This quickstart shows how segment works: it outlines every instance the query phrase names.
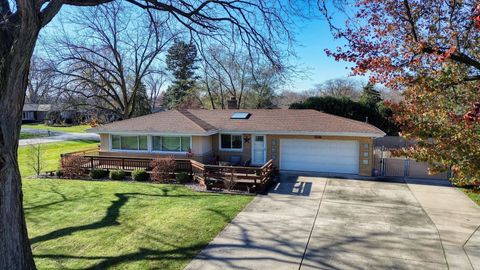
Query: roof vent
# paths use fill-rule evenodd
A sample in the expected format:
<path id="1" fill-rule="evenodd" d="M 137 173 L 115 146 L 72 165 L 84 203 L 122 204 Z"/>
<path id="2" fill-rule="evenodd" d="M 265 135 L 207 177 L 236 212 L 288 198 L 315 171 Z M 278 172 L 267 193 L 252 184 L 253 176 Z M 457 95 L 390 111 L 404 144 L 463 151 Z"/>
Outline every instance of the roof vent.
<path id="1" fill-rule="evenodd" d="M 246 112 L 235 112 L 231 115 L 230 119 L 248 119 L 251 115 L 250 113 Z"/>

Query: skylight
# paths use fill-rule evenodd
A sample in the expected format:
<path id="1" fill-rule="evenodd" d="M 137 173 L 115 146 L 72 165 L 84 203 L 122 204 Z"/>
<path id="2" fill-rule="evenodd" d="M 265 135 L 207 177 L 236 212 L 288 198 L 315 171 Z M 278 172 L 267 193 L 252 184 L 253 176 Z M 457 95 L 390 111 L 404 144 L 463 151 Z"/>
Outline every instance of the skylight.
<path id="1" fill-rule="evenodd" d="M 231 116 L 230 118 L 233 119 L 247 119 L 249 118 L 251 114 L 247 112 L 234 112 Z"/>

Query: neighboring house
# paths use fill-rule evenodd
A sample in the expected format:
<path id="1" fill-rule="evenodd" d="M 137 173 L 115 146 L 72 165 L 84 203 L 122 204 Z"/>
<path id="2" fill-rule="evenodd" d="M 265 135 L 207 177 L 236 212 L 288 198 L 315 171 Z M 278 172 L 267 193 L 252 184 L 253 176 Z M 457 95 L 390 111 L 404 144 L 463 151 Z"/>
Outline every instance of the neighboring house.
<path id="1" fill-rule="evenodd" d="M 218 161 L 235 161 L 235 164 L 250 164 L 259 167 L 271 158 L 276 167 L 281 170 L 344 173 L 366 175 L 371 175 L 373 166 L 373 139 L 386 134 L 372 125 L 312 110 L 290 110 L 284 109 L 262 110 L 171 110 L 107 124 L 91 130 L 101 135 L 100 156 L 155 157 L 173 156 L 177 158 L 191 158 L 208 164 L 213 158 Z"/>
<path id="2" fill-rule="evenodd" d="M 22 121 L 25 122 L 42 122 L 47 118 L 47 114 L 49 113 L 52 108 L 52 104 L 24 104 L 22 114 Z"/>
<path id="3" fill-rule="evenodd" d="M 52 110 L 48 116 L 48 124 L 52 125 L 59 124 L 76 125 L 90 121 L 97 113 L 93 110 L 84 109 L 80 108 L 76 108 L 68 106 L 58 106 Z M 106 116 L 109 114 L 101 114 Z"/>
<path id="4" fill-rule="evenodd" d="M 111 113 L 94 109 L 82 108 L 78 108 L 66 105 L 58 104 L 53 105 L 51 104 L 24 104 L 23 108 L 22 117 L 22 122 L 45 122 L 50 125 L 62 125 L 60 124 L 74 125 L 84 123 L 96 119 L 103 123 L 106 123 L 118 120 L 117 116 Z"/>

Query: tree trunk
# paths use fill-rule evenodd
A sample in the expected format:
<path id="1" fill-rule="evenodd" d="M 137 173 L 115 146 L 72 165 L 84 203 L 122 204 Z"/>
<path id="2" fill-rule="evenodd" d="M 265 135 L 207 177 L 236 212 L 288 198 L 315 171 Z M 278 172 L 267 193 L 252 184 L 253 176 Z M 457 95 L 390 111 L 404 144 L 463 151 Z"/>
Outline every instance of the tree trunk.
<path id="1" fill-rule="evenodd" d="M 23 198 L 21 180 L 17 158 L 18 142 L 21 125 L 21 115 L 27 86 L 30 61 L 33 52 L 40 27 L 38 18 L 24 16 L 19 24 L 9 29 L 1 29 L 0 34 L 2 45 L 0 49 L 0 176 L 0 269 L 35 269 L 34 262 L 29 241 L 23 209 Z"/>

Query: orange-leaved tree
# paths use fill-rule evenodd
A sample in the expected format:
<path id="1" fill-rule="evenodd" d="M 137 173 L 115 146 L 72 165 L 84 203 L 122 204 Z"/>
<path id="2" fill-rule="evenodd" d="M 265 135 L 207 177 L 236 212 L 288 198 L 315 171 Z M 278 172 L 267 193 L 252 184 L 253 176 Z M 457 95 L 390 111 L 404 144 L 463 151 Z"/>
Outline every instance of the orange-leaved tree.
<path id="1" fill-rule="evenodd" d="M 400 124 L 403 136 L 419 141 L 417 146 L 402 153 L 421 161 L 427 161 L 433 165 L 436 170 L 444 170 L 451 166 L 455 173 L 455 179 L 464 183 L 479 184 L 480 174 L 480 45 L 480 4 L 473 0 L 460 1 L 438 0 L 356 0 L 354 8 L 346 8 L 342 1 L 321 1 L 319 5 L 327 20 L 335 37 L 345 41 L 345 45 L 325 52 L 338 60 L 353 62 L 352 73 L 358 75 L 369 75 L 371 80 L 403 92 L 404 101 L 393 106 L 395 112 L 395 120 Z M 347 19 L 344 25 L 338 25 L 333 17 L 334 11 L 343 12 Z"/>

